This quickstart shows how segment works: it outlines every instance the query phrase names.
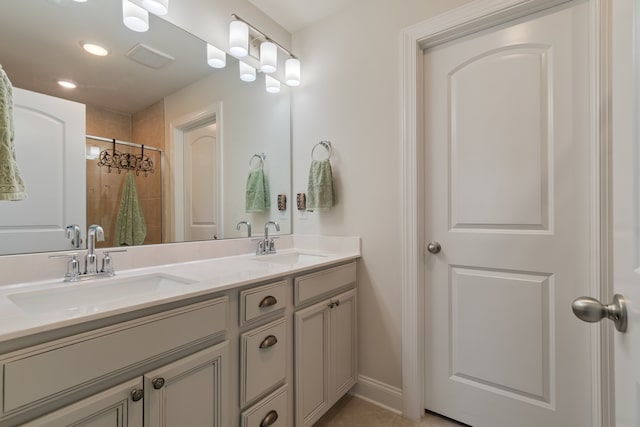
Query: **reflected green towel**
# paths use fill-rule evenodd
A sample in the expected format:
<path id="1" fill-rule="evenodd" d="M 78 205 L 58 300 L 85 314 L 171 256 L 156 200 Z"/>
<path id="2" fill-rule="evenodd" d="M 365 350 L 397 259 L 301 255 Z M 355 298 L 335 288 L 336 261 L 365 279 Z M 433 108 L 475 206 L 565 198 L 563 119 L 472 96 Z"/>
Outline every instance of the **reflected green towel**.
<path id="1" fill-rule="evenodd" d="M 146 236 L 146 226 L 144 216 L 138 200 L 133 174 L 129 171 L 126 175 L 122 193 L 121 202 L 116 222 L 114 237 L 114 246 L 133 245 L 142 245 Z"/>
<path id="2" fill-rule="evenodd" d="M 15 154 L 15 148 L 13 143 L 14 137 L 13 112 L 13 89 L 10 80 L 0 65 L 0 200 L 16 201 L 26 199 L 27 195 L 25 191 L 24 184 L 19 172 Z"/>
<path id="3" fill-rule="evenodd" d="M 335 205 L 336 200 L 335 193 L 335 189 L 333 185 L 332 171 L 329 159 L 322 160 L 312 160 L 309 172 L 307 195 L 307 210 L 312 211 L 318 209 L 328 209 Z"/>
<path id="4" fill-rule="evenodd" d="M 265 176 L 263 168 L 260 167 L 254 170 L 250 170 L 247 180 L 246 189 L 246 212 L 263 212 L 270 208 L 269 191 L 268 182 Z"/>

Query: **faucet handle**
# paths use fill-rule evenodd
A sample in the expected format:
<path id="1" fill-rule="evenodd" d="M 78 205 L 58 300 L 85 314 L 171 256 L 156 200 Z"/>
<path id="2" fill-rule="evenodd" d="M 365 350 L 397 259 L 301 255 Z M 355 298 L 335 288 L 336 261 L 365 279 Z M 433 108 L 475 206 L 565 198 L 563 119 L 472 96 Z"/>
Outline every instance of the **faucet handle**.
<path id="1" fill-rule="evenodd" d="M 103 254 L 101 272 L 106 274 L 110 276 L 115 276 L 115 271 L 113 267 L 112 259 L 110 253 L 122 252 L 126 252 L 126 249 L 121 249 L 115 250 L 104 251 Z"/>
<path id="2" fill-rule="evenodd" d="M 67 271 L 65 275 L 65 281 L 73 281 L 77 280 L 77 279 L 80 274 L 80 263 L 78 259 L 78 253 L 69 253 L 71 254 L 66 254 L 52 255 L 48 257 L 52 259 L 61 258 L 70 258 L 70 259 L 67 265 Z"/>

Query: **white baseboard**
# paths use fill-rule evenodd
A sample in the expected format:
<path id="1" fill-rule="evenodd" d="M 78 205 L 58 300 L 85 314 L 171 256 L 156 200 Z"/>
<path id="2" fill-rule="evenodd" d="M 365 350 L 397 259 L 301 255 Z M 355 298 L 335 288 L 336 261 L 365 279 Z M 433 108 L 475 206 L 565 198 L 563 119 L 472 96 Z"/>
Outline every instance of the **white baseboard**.
<path id="1" fill-rule="evenodd" d="M 374 404 L 402 416 L 402 390 L 383 383 L 374 379 L 359 375 L 357 384 L 350 392 L 350 394 Z"/>

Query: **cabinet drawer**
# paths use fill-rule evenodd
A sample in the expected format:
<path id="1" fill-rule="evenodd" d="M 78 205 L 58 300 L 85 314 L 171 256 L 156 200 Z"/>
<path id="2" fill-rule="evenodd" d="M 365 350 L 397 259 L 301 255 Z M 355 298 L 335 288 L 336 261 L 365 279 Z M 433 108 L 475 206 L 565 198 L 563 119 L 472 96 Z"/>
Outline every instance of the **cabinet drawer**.
<path id="1" fill-rule="evenodd" d="M 295 278 L 294 289 L 294 297 L 296 306 L 303 303 L 312 301 L 331 294 L 342 288 L 355 286 L 356 280 L 356 262 L 347 264 Z"/>
<path id="2" fill-rule="evenodd" d="M 112 375 L 123 373 L 135 366 L 165 357 L 175 351 L 224 333 L 227 328 L 227 296 L 137 319 L 58 340 L 9 354 L 0 361 L 3 369 L 2 408 L 4 414 L 46 402 Z"/>
<path id="3" fill-rule="evenodd" d="M 288 426 L 287 417 L 288 419 L 288 401 L 287 384 L 280 388 L 261 401 L 252 406 L 241 414 L 241 427 L 284 427 Z"/>
<path id="4" fill-rule="evenodd" d="M 287 366 L 287 324 L 286 319 L 282 318 L 241 335 L 241 405 L 244 406 L 286 378 Z"/>
<path id="5" fill-rule="evenodd" d="M 286 305 L 287 285 L 287 281 L 283 280 L 278 282 L 241 291 L 240 294 L 240 326 L 258 320 L 263 316 L 284 309 Z"/>

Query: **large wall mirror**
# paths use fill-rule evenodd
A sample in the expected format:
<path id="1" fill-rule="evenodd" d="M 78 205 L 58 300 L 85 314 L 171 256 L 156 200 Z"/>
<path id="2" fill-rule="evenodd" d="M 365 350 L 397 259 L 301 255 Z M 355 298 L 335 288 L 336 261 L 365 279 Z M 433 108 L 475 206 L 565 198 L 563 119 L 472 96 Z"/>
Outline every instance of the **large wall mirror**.
<path id="1" fill-rule="evenodd" d="M 3 0 L 0 4 L 0 64 L 15 87 L 16 123 L 27 130 L 15 137 L 17 159 L 30 198 L 20 202 L 0 202 L 0 254 L 10 254 L 73 249 L 74 242 L 64 236 L 67 225 L 81 224 L 83 240 L 88 224 L 99 223 L 105 230 L 104 246 L 113 246 L 248 237 L 248 228 L 239 222 L 251 222 L 254 234 L 260 234 L 265 222 L 273 219 L 280 224 L 280 234 L 291 234 L 290 203 L 278 206 L 277 199 L 291 201 L 290 94 L 285 84 L 279 94 L 267 93 L 260 74 L 255 82 L 240 81 L 237 61 L 229 55 L 224 69 L 214 69 L 206 64 L 206 42 L 151 14 L 149 31 L 140 33 L 129 30 L 122 22 L 122 1 L 95 0 L 82 3 L 69 0 Z M 43 93 L 48 100 L 72 101 L 84 112 L 80 149 L 57 145 L 55 135 L 70 132 L 68 125 L 58 132 L 47 114 L 41 114 L 46 124 L 30 124 L 28 114 L 19 104 Z M 142 239 L 127 242 L 120 238 L 125 228 L 140 225 L 140 218 L 122 220 L 123 202 L 136 189 L 137 205 L 146 230 Z M 256 188 L 247 188 L 249 175 L 263 174 L 267 194 L 264 201 L 247 200 Z M 97 42 L 109 50 L 108 56 L 96 57 L 82 50 L 81 42 Z M 79 86 L 72 90 L 58 86 L 58 79 L 71 79 Z M 140 159 L 146 160 L 147 170 L 140 169 Z M 56 112 L 67 107 L 52 106 Z M 115 154 L 121 167 L 113 163 Z"/>

